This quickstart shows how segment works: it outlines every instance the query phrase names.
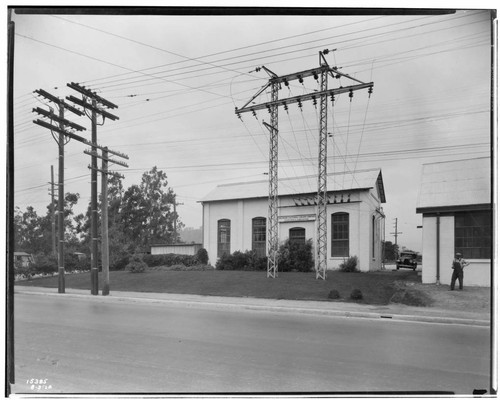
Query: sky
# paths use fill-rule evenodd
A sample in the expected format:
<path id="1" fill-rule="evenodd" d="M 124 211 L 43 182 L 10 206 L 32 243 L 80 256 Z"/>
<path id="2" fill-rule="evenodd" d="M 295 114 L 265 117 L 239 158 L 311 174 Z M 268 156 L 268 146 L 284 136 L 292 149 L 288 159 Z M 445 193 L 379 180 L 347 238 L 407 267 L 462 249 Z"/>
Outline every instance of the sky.
<path id="1" fill-rule="evenodd" d="M 14 204 L 22 210 L 31 205 L 43 216 L 50 201 L 49 186 L 51 164 L 57 181 L 58 147 L 48 130 L 32 123 L 39 116 L 31 111 L 38 106 L 48 110 L 51 104 L 33 92 L 40 88 L 59 98 L 80 95 L 66 85 L 72 81 L 87 87 L 119 107 L 109 111 L 120 118 L 116 122 L 107 118 L 97 131 L 98 143 L 128 155 L 128 169 L 117 165 L 111 169 L 124 175 L 124 188 L 139 183 L 143 173 L 155 166 L 167 174 L 169 185 L 177 195 L 179 219 L 189 228 L 202 226 L 202 199 L 218 184 L 267 179 L 269 152 L 269 134 L 262 121 L 270 122 L 266 110 L 236 116 L 234 110 L 248 102 L 270 79 L 263 66 L 280 76 L 318 67 L 320 50 L 329 49 L 326 62 L 359 81 L 375 83 L 372 95 L 366 90 L 355 91 L 352 100 L 345 93 L 328 105 L 328 172 L 347 172 L 332 190 L 348 189 L 352 182 L 348 175 L 360 169 L 381 168 L 387 201 L 384 205 L 386 240 L 394 241 L 394 222 L 398 220 L 398 244 L 420 252 L 422 248 L 422 215 L 415 214 L 423 164 L 490 156 L 491 13 L 482 9 L 452 10 L 448 13 L 431 15 L 414 10 L 412 15 L 352 11 L 352 15 L 328 15 L 325 8 L 323 15 L 281 13 L 277 15 L 203 15 L 197 11 L 188 15 L 131 15 L 11 14 L 15 23 L 14 82 Z M 317 173 L 319 111 L 310 100 L 300 108 L 296 104 L 279 110 L 279 177 L 287 178 Z M 83 212 L 90 200 L 90 157 L 83 152 L 88 147 L 71 139 L 65 146 L 65 191 L 81 194 L 76 212 Z M 320 84 L 311 77 L 300 84 L 297 80 L 280 90 L 280 99 L 317 91 Z M 88 128 L 80 134 L 90 140 L 90 119 L 66 113 L 65 118 Z M 329 88 L 357 83 L 344 77 L 329 80 Z M 271 100 L 267 90 L 253 100 L 257 104 Z M 312 193 L 317 188 L 303 188 Z"/>

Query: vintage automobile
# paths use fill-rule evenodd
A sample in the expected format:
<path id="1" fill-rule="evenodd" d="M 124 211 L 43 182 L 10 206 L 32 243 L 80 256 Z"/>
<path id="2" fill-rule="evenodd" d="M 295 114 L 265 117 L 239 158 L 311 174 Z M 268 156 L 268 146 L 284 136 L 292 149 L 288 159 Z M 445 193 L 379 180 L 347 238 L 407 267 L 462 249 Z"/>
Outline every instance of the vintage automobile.
<path id="1" fill-rule="evenodd" d="M 396 263 L 396 267 L 399 271 L 400 268 L 410 268 L 414 270 L 415 271 L 417 267 L 417 255 L 415 252 L 411 251 L 405 251 L 401 252 L 398 258 Z"/>

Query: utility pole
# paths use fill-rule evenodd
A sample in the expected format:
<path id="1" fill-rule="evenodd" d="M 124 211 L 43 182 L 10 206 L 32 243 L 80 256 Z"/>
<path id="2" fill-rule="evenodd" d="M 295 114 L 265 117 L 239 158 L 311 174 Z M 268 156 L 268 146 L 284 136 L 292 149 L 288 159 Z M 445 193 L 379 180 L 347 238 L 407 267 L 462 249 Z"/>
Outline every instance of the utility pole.
<path id="1" fill-rule="evenodd" d="M 402 234 L 402 232 L 398 232 L 398 218 L 394 218 L 395 222 L 394 224 L 395 230 L 396 231 L 389 233 L 395 237 L 395 244 L 397 247 L 397 241 L 398 235 Z"/>
<path id="2" fill-rule="evenodd" d="M 51 187 L 50 191 L 51 195 L 51 206 L 50 210 L 51 214 L 52 242 L 52 251 L 53 255 L 57 255 L 56 238 L 55 216 L 54 197 L 54 174 L 53 165 L 51 165 L 51 181 L 50 183 Z"/>
<path id="3" fill-rule="evenodd" d="M 176 200 L 176 195 L 174 195 L 174 200 L 173 204 L 174 208 L 174 243 L 172 244 L 176 244 L 178 240 L 177 231 L 177 222 L 178 216 L 176 210 L 176 206 L 179 205 L 184 205 L 184 203 L 178 203 Z"/>
<path id="4" fill-rule="evenodd" d="M 251 112 L 255 117 L 258 110 L 267 109 L 271 116 L 271 125 L 264 123 L 271 133 L 270 147 L 269 190 L 268 247 L 268 276 L 275 277 L 278 245 L 278 214 L 277 210 L 278 182 L 277 172 L 278 168 L 278 151 L 277 147 L 278 129 L 278 107 L 283 106 L 287 111 L 289 104 L 297 103 L 302 110 L 302 101 L 311 100 L 316 106 L 318 98 L 320 102 L 320 120 L 318 162 L 318 182 L 316 218 L 317 236 L 315 264 L 316 278 L 326 279 L 327 251 L 327 223 L 326 219 L 327 191 L 327 98 L 330 97 L 333 105 L 335 95 L 348 93 L 352 102 L 354 90 L 367 89 L 370 96 L 373 90 L 373 82 L 365 83 L 339 71 L 338 67 L 330 67 L 324 56 L 333 50 L 326 49 L 319 53 L 319 67 L 281 76 L 277 76 L 266 68 L 262 67 L 271 77 L 267 83 L 246 103 L 240 108 L 235 109 L 236 115 L 241 119 L 241 114 L 245 112 Z M 289 86 L 290 82 L 296 80 L 303 84 L 304 79 L 312 76 L 316 81 L 320 76 L 320 90 L 297 96 L 279 99 L 278 92 L 282 84 Z M 328 90 L 328 75 L 335 78 L 344 77 L 356 83 L 349 86 L 342 86 Z M 253 105 L 253 101 L 270 87 L 271 90 L 271 101 Z M 256 72 L 261 70 L 257 67 Z"/>
<path id="5" fill-rule="evenodd" d="M 93 92 L 76 83 L 73 82 L 66 85 L 82 95 L 82 100 L 72 96 L 65 97 L 69 100 L 87 110 L 91 111 L 91 118 L 92 129 L 91 140 L 92 146 L 97 145 L 97 114 L 101 115 L 104 119 L 108 118 L 114 121 L 120 118 L 102 109 L 102 107 L 112 108 L 113 109 L 119 107 Z M 97 197 L 97 152 L 93 151 L 91 161 L 91 294 L 98 295 L 98 222 Z"/>
<path id="6" fill-rule="evenodd" d="M 50 111 L 38 108 L 32 110 L 43 117 L 48 118 L 50 122 L 38 119 L 33 121 L 36 124 L 50 130 L 53 136 L 58 132 L 58 138 L 56 141 L 58 145 L 59 162 L 58 165 L 59 170 L 58 175 L 58 269 L 58 293 L 65 293 L 65 282 L 64 251 L 64 148 L 66 137 L 71 137 L 72 133 L 66 130 L 70 128 L 80 131 L 86 130 L 85 128 L 64 118 L 64 110 L 66 109 L 80 116 L 84 114 L 81 111 L 64 102 L 64 101 L 52 95 L 41 89 L 34 91 L 39 95 L 52 102 L 59 108 L 59 114 L 57 115 Z M 59 126 L 52 125 L 52 121 L 58 122 Z"/>
<path id="7" fill-rule="evenodd" d="M 96 173 L 101 171 L 101 194 L 102 198 L 101 207 L 101 216 L 102 220 L 101 225 L 101 248 L 103 283 L 102 296 L 109 295 L 110 290 L 109 267 L 109 251 L 108 228 L 109 223 L 108 218 L 108 175 L 116 173 L 108 171 L 108 163 L 111 162 L 125 167 L 129 167 L 126 163 L 113 159 L 109 158 L 109 154 L 112 154 L 128 160 L 128 156 L 122 153 L 97 145 L 93 145 L 93 148 L 98 148 L 102 150 L 102 154 L 100 157 L 95 149 L 90 150 L 92 151 L 85 150 L 84 153 L 92 156 L 92 158 L 98 158 L 102 159 L 102 169 L 96 169 Z M 92 281 L 91 279 L 91 284 L 96 284 L 98 280 Z M 90 165 L 89 168 L 93 169 Z"/>
<path id="8" fill-rule="evenodd" d="M 102 151 L 102 170 L 101 185 L 102 205 L 101 213 L 102 221 L 101 225 L 102 233 L 102 241 L 101 245 L 103 281 L 102 296 L 109 295 L 109 252 L 108 229 L 108 157 L 108 149 L 106 146 Z"/>

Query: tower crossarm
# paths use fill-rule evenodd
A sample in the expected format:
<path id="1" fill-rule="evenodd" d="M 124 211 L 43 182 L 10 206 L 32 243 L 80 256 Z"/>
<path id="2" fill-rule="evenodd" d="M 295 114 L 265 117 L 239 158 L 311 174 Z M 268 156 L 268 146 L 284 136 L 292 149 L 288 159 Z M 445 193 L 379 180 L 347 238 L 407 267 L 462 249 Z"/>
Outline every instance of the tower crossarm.
<path id="1" fill-rule="evenodd" d="M 234 110 L 237 114 L 245 112 L 256 111 L 268 108 L 275 105 L 286 105 L 314 99 L 319 99 L 323 95 L 337 95 L 345 93 L 352 91 L 373 87 L 373 81 L 368 83 L 363 83 L 355 85 L 330 89 L 325 90 L 292 97 L 281 99 L 275 101 L 271 101 L 263 103 L 257 105 L 247 106 Z"/>

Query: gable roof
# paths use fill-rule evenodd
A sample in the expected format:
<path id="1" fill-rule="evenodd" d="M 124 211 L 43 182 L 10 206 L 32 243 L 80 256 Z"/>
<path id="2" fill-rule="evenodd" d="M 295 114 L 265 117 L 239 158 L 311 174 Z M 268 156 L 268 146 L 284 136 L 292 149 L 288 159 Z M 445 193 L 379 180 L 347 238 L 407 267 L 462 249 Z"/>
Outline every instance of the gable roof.
<path id="1" fill-rule="evenodd" d="M 428 164 L 423 164 L 421 183 L 417 204 L 417 213 L 444 210 L 450 211 L 464 209 L 468 209 L 487 206 L 491 204 L 491 168 L 490 164 L 491 160 L 489 157 L 478 158 Z"/>
<path id="2" fill-rule="evenodd" d="M 376 187 L 382 203 L 385 203 L 385 193 L 383 183 L 381 169 L 369 169 L 367 170 L 358 170 L 353 173 L 349 172 L 343 172 L 327 174 L 327 183 L 328 193 L 351 190 L 367 190 Z M 257 181 L 227 184 L 219 185 L 210 192 L 200 201 L 205 202 L 240 199 L 259 198 L 267 198 L 269 194 L 269 179 Z M 317 193 L 317 175 L 309 175 L 299 177 L 278 179 L 278 196 L 297 195 L 303 195 L 309 193 Z"/>

